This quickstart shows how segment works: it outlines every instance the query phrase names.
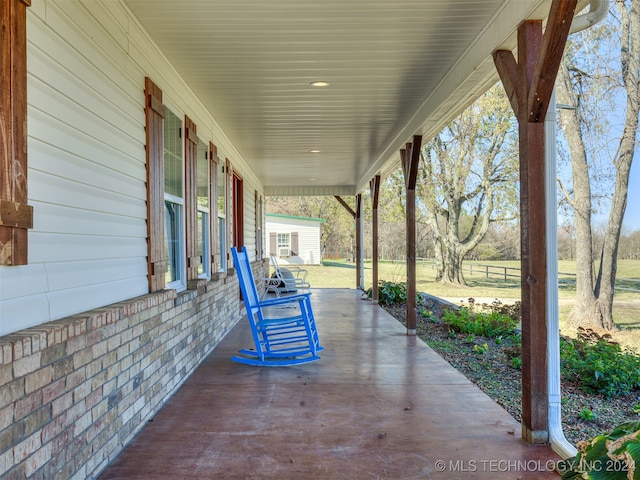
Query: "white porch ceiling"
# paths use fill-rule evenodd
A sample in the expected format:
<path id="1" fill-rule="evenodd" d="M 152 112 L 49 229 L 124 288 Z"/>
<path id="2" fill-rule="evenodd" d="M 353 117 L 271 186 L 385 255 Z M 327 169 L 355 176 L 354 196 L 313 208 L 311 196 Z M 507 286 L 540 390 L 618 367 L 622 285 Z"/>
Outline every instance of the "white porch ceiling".
<path id="1" fill-rule="evenodd" d="M 547 17 L 549 0 L 128 0 L 124 1 L 185 79 L 265 186 L 265 194 L 355 194 L 367 188 L 369 180 L 378 173 L 385 175 L 399 164 L 398 150 L 417 133 L 429 138 L 498 79 L 490 54 L 497 48 L 515 48 L 517 27 L 523 20 Z M 309 83 L 320 80 L 330 82 L 327 88 L 312 87 Z"/>

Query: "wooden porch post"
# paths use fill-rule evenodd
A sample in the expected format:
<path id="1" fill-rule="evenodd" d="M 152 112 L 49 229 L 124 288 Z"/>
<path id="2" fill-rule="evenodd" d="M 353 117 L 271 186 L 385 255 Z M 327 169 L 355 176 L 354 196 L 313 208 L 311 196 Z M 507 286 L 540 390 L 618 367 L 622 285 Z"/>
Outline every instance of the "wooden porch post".
<path id="1" fill-rule="evenodd" d="M 379 273 L 378 269 L 379 243 L 379 236 L 378 225 L 379 221 L 378 216 L 378 210 L 380 183 L 380 175 L 376 175 L 370 182 L 370 192 L 372 203 L 372 300 L 375 305 L 379 302 L 379 293 L 378 289 Z"/>
<path id="2" fill-rule="evenodd" d="M 362 223 L 363 219 L 362 214 L 362 194 L 356 194 L 356 213 L 355 217 L 356 227 L 355 251 L 356 261 L 356 289 L 364 289 L 363 260 L 363 249 L 362 240 L 363 232 Z"/>
<path id="3" fill-rule="evenodd" d="M 546 443 L 548 439 L 547 350 L 547 315 L 546 308 L 547 284 L 545 177 L 545 144 L 544 121 L 575 9 L 577 0 L 553 0 L 546 29 L 542 35 L 542 22 L 538 20 L 524 21 L 518 29 L 518 61 L 510 51 L 500 50 L 493 53 L 494 61 L 519 123 L 521 246 L 522 355 L 522 436 L 528 443 Z"/>
<path id="4" fill-rule="evenodd" d="M 415 134 L 413 139 L 413 143 L 407 143 L 404 149 L 400 149 L 401 162 L 405 181 L 406 191 L 406 260 L 407 280 L 406 321 L 407 335 L 416 335 L 416 329 L 416 241 L 415 198 L 415 190 L 422 137 Z"/>

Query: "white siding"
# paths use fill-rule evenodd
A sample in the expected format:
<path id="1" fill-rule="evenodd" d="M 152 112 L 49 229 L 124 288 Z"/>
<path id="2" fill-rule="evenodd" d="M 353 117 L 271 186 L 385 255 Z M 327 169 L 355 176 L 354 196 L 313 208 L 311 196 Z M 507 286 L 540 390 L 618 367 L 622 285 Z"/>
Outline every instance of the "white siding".
<path id="1" fill-rule="evenodd" d="M 271 252 L 270 237 L 270 233 L 287 233 L 298 232 L 298 256 L 286 258 L 278 258 L 279 263 L 284 265 L 288 263 L 305 264 L 321 264 L 320 228 L 321 222 L 317 220 L 307 220 L 300 218 L 291 218 L 266 215 L 266 249 L 267 253 Z"/>
<path id="2" fill-rule="evenodd" d="M 38 0 L 28 10 L 28 94 L 29 204 L 34 207 L 34 227 L 29 233 L 29 266 L 0 267 L 0 335 L 147 293 L 144 79 L 148 75 L 163 91 L 165 100 L 180 117 L 186 114 L 197 124 L 199 138 L 216 143 L 220 158 L 229 158 L 244 180 L 245 198 L 245 241 L 250 252 L 255 251 L 254 190 L 262 191 L 261 184 L 210 115 L 125 6 L 118 0 Z"/>

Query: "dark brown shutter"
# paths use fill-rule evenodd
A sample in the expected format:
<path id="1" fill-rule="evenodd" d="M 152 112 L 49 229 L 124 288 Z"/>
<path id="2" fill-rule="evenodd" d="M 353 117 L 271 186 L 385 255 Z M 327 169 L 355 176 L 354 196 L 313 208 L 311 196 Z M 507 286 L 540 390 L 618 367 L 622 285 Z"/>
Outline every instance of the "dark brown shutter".
<path id="1" fill-rule="evenodd" d="M 299 236 L 298 232 L 292 232 L 291 235 L 291 251 L 290 255 L 293 256 L 298 256 L 299 254 Z"/>
<path id="2" fill-rule="evenodd" d="M 26 7 L 30 6 L 30 0 L 1 0 L 0 5 L 0 234 L 0 265 L 24 265 L 28 263 L 28 229 L 33 228 L 33 208 L 28 205 L 27 182 L 27 74 Z"/>
<path id="3" fill-rule="evenodd" d="M 276 256 L 277 254 L 277 234 L 274 232 L 270 232 L 269 239 L 270 239 L 269 244 L 269 254 L 272 255 Z"/>
<path id="4" fill-rule="evenodd" d="M 254 190 L 254 227 L 255 251 L 255 258 L 260 260 L 260 254 L 258 250 L 258 247 L 260 243 L 258 238 L 261 234 L 258 216 L 259 213 L 258 194 L 257 190 Z"/>
<path id="5" fill-rule="evenodd" d="M 239 249 L 244 245 L 244 204 L 243 179 L 238 174 L 234 172 L 233 177 L 233 240 L 234 240 L 233 244 Z"/>
<path id="6" fill-rule="evenodd" d="M 184 176 L 185 174 L 185 199 L 186 253 L 187 280 L 197 279 L 198 275 L 198 267 L 200 260 L 198 253 L 197 186 L 197 147 L 198 143 L 197 134 L 197 128 L 195 124 L 189 117 L 185 115 L 184 125 L 185 165 Z"/>
<path id="7" fill-rule="evenodd" d="M 164 253 L 164 165 L 163 142 L 164 138 L 163 123 L 165 109 L 162 103 L 162 91 L 147 77 L 145 81 L 146 145 L 147 196 L 147 228 L 149 292 L 155 292 L 165 288 L 165 273 L 169 270 Z"/>

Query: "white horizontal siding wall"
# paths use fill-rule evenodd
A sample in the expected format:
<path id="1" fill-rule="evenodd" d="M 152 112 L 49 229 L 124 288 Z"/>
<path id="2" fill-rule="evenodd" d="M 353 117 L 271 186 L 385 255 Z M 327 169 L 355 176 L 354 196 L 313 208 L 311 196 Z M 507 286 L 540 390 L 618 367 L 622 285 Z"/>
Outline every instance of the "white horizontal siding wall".
<path id="1" fill-rule="evenodd" d="M 148 75 L 163 91 L 165 100 L 179 117 L 187 114 L 197 125 L 199 138 L 217 145 L 220 158 L 229 158 L 244 180 L 245 196 L 245 244 L 255 246 L 253 199 L 255 190 L 262 191 L 262 186 L 214 120 L 128 10 L 119 0 L 37 0 L 27 10 L 29 204 L 34 207 L 34 227 L 29 233 L 29 265 L 17 267 L 0 267 L 0 336 L 15 331 L 147 293 L 144 79 Z"/>
<path id="2" fill-rule="evenodd" d="M 299 218 L 291 218 L 268 215 L 266 215 L 266 230 L 267 252 L 271 252 L 274 248 L 270 244 L 271 233 L 287 233 L 298 232 L 298 257 L 278 258 L 279 263 L 285 264 L 290 263 L 321 264 L 320 228 L 321 222 L 317 220 L 307 220 Z"/>

